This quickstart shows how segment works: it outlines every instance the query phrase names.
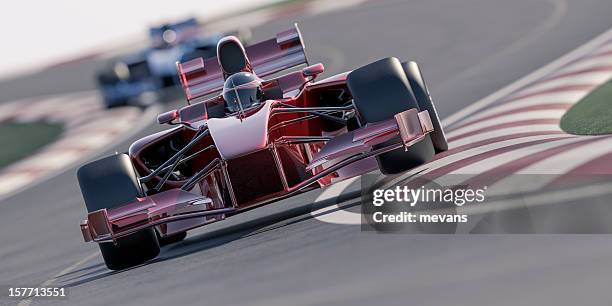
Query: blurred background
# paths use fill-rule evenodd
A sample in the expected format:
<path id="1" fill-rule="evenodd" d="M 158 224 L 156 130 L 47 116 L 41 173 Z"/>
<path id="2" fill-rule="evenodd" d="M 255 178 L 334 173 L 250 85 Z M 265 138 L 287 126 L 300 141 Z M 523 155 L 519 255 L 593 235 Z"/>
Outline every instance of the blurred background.
<path id="1" fill-rule="evenodd" d="M 0 13 L 0 28 L 4 29 L 2 36 L 3 45 L 0 54 L 0 79 L 17 73 L 21 73 L 54 62 L 69 60 L 84 54 L 101 52 L 124 45 L 135 40 L 145 38 L 147 27 L 175 20 L 194 16 L 204 20 L 238 10 L 242 11 L 281 0 L 254 0 L 250 1 L 232 0 L 216 1 L 212 0 L 150 1 L 123 1 L 119 0 L 95 1 L 61 0 L 55 1 L 16 1 L 4 6 Z"/>

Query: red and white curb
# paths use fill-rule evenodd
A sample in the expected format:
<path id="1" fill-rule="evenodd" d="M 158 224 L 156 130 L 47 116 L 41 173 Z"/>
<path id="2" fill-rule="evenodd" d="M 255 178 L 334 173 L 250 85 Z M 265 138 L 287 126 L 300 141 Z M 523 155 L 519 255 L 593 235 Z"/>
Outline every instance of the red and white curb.
<path id="1" fill-rule="evenodd" d="M 612 78 L 612 31 L 611 29 L 580 48 L 458 113 L 443 121 L 449 142 L 449 150 L 436 156 L 433 161 L 393 180 L 389 185 L 406 180 L 415 173 L 444 185 L 450 178 L 449 174 L 460 174 L 464 182 L 447 182 L 451 184 L 485 183 L 489 188 L 510 183 L 510 174 L 550 174 L 530 185 L 529 191 L 536 191 L 576 174 L 612 174 L 612 136 L 582 136 L 567 134 L 559 128 L 560 119 L 566 111 L 595 88 Z M 361 224 L 361 214 L 345 211 L 335 206 L 312 212 L 313 216 L 321 221 L 340 224 Z M 330 200 L 337 196 L 351 183 L 356 182 L 358 178 L 336 186 L 332 186 L 323 192 L 316 201 Z"/>
<path id="2" fill-rule="evenodd" d="M 0 122 L 35 122 L 40 121 L 62 123 L 64 130 L 58 140 L 42 148 L 35 153 L 12 164 L 0 170 L 0 200 L 26 187 L 74 164 L 124 138 L 127 130 L 135 131 L 140 126 L 150 123 L 158 108 L 157 106 L 151 107 L 143 117 L 143 111 L 135 107 L 125 107 L 106 110 L 99 99 L 97 92 L 79 92 L 81 93 L 68 94 L 26 99 L 0 104 Z"/>

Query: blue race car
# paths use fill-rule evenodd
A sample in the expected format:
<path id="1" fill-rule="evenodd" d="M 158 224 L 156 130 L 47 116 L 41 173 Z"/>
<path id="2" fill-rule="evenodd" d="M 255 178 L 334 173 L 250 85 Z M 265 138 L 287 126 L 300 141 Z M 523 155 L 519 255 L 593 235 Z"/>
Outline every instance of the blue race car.
<path id="1" fill-rule="evenodd" d="M 198 57 L 208 58 L 215 55 L 217 42 L 223 37 L 224 33 L 202 33 L 201 25 L 194 17 L 180 22 L 149 28 L 149 37 L 151 45 L 148 49 L 122 57 L 114 62 L 107 68 L 97 74 L 97 83 L 105 104 L 107 108 L 131 104 L 142 103 L 142 98 L 154 94 L 162 89 L 174 86 L 179 84 L 175 65 L 176 61 L 183 62 Z"/>

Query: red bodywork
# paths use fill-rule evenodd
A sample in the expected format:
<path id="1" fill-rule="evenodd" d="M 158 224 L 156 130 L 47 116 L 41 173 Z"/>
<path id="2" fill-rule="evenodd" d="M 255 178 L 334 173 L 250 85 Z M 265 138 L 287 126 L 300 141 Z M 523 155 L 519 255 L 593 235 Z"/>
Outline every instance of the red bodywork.
<path id="1" fill-rule="evenodd" d="M 224 102 L 221 95 L 206 99 L 202 97 L 222 89 L 225 75 L 216 59 L 198 59 L 177 65 L 189 105 L 160 115 L 158 122 L 177 124 L 174 128 L 145 137 L 133 143 L 129 150 L 130 157 L 148 195 L 114 209 L 93 211 L 80 225 L 85 241 L 108 242 L 154 225 L 162 236 L 171 235 L 213 222 L 256 206 L 272 202 L 314 188 L 324 187 L 334 182 L 377 169 L 375 155 L 413 145 L 434 129 L 427 111 L 407 110 L 388 120 L 348 130 L 347 125 L 328 120 L 324 116 L 350 117 L 356 111 L 351 106 L 351 97 L 346 84 L 347 72 L 316 82 L 316 75 L 323 71 L 323 64 L 317 64 L 263 82 L 264 92 L 273 92 L 278 96 L 240 114 L 234 114 L 221 118 L 210 118 L 210 110 L 222 106 Z M 245 48 L 246 55 L 252 60 L 245 68 L 263 77 L 300 64 L 307 64 L 303 43 L 297 27 L 279 34 L 276 38 Z M 399 139 L 394 145 L 372 147 L 395 138 Z M 164 166 L 165 162 L 178 154 L 180 162 Z M 193 145 L 186 150 L 180 150 L 192 141 Z M 163 175 L 159 168 L 169 168 Z"/>

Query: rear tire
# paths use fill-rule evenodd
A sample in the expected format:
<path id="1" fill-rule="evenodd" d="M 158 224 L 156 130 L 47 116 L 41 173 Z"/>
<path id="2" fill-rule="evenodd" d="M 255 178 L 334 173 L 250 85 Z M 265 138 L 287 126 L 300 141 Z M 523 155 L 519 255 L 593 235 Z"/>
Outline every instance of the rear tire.
<path id="1" fill-rule="evenodd" d="M 363 124 L 374 123 L 392 118 L 395 114 L 412 108 L 421 109 L 417 101 L 401 64 L 397 58 L 392 57 L 380 60 L 357 69 L 347 75 L 347 84 L 351 92 L 356 109 Z M 413 145 L 406 151 L 402 148 L 376 156 L 380 170 L 384 174 L 396 174 L 413 168 L 428 162 L 432 159 L 435 153 L 431 138 L 428 134 L 423 140 Z M 397 138 L 373 147 L 378 148 L 397 142 Z"/>
<path id="2" fill-rule="evenodd" d="M 101 209 L 110 209 L 115 208 L 142 196 L 143 192 L 134 169 L 127 154 L 117 154 L 92 162 L 81 167 L 77 172 L 77 176 L 88 213 Z M 119 239 L 114 243 L 99 243 L 99 247 L 107 267 L 112 270 L 120 270 L 138 265 L 156 257 L 160 251 L 160 247 L 154 229 L 149 228 Z"/>

